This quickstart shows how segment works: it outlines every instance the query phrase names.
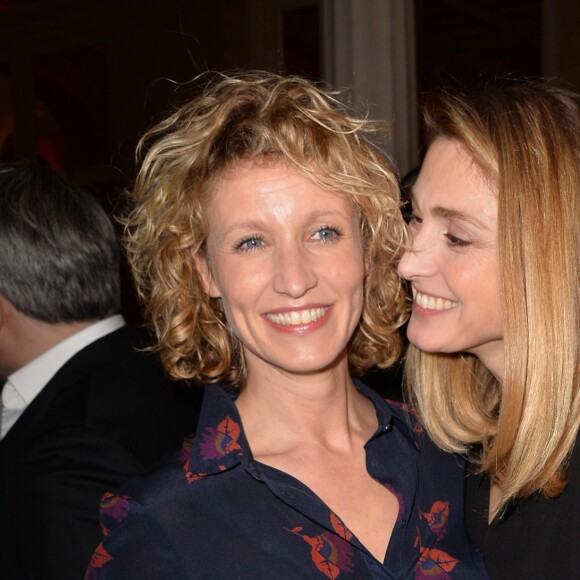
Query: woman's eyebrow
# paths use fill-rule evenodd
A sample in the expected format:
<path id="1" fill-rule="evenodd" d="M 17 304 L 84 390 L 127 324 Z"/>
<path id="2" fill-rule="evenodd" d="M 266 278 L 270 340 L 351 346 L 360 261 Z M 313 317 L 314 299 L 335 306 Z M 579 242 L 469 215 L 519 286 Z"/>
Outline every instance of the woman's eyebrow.
<path id="1" fill-rule="evenodd" d="M 433 216 L 456 221 L 462 221 L 476 226 L 483 229 L 488 230 L 490 229 L 488 225 L 474 216 L 461 211 L 441 206 L 434 206 L 431 211 Z"/>

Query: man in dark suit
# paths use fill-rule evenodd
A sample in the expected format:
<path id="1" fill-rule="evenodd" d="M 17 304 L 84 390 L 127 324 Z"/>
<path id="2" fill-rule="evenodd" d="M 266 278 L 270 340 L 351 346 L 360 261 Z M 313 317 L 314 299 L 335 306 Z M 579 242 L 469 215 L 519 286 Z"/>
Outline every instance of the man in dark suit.
<path id="1" fill-rule="evenodd" d="M 195 427 L 199 400 L 196 392 L 165 377 L 154 355 L 143 350 L 147 342 L 119 316 L 120 296 L 118 247 L 112 225 L 102 208 L 91 196 L 73 186 L 62 176 L 47 169 L 23 165 L 0 165 L 0 383 L 4 381 L 0 426 L 0 577 L 6 580 L 42 579 L 80 580 L 102 535 L 98 524 L 100 496 L 128 478 L 151 469 Z"/>

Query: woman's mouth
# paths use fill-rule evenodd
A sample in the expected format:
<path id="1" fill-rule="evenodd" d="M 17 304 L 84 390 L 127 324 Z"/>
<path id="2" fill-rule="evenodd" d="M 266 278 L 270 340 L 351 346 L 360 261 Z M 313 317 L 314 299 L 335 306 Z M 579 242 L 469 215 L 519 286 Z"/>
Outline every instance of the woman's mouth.
<path id="1" fill-rule="evenodd" d="M 322 318 L 330 308 L 328 307 L 318 307 L 280 313 L 270 313 L 266 314 L 267 318 L 274 323 L 283 326 L 300 326 L 316 322 Z"/>
<path id="2" fill-rule="evenodd" d="M 415 291 L 414 302 L 419 306 L 424 309 L 441 311 L 445 310 L 449 310 L 456 307 L 458 303 L 444 298 L 432 296 Z"/>

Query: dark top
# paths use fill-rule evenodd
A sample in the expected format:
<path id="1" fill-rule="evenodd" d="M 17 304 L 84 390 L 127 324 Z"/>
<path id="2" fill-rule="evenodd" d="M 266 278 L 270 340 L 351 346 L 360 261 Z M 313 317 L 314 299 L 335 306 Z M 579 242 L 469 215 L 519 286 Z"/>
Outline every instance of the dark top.
<path id="1" fill-rule="evenodd" d="M 511 507 L 502 518 L 494 520 L 491 525 L 487 525 L 489 497 L 489 478 L 481 476 L 471 475 L 467 478 L 466 507 L 467 525 L 471 536 L 476 544 L 480 546 L 491 578 L 495 580 L 567 580 L 580 579 L 580 443 L 577 439 L 568 470 L 568 484 L 562 495 L 556 499 L 547 500 L 540 493 Z"/>
<path id="2" fill-rule="evenodd" d="M 80 580 L 102 535 L 99 523 L 99 503 L 104 493 L 132 476 L 145 472 L 162 461 L 167 454 L 178 448 L 184 436 L 195 429 L 200 395 L 166 378 L 154 356 L 137 350 L 145 345 L 144 339 L 133 328 L 125 326 L 93 342 L 66 362 L 25 410 L 0 443 L 0 577 L 4 580 Z"/>
<path id="3" fill-rule="evenodd" d="M 397 495 L 400 511 L 384 562 L 378 562 L 352 534 L 338 517 L 308 488 L 290 475 L 253 460 L 234 401 L 235 392 L 216 385 L 206 387 L 196 438 L 186 440 L 179 456 L 164 468 L 151 476 L 134 480 L 122 488 L 118 495 L 106 495 L 101 506 L 101 520 L 106 536 L 94 555 L 87 577 L 91 579 L 249 579 L 253 580 L 326 578 L 355 579 L 487 579 L 480 556 L 469 543 L 463 520 L 463 465 L 457 458 L 442 453 L 420 432 L 409 427 L 406 414 L 400 409 L 390 406 L 368 387 L 360 384 L 359 389 L 375 404 L 379 427 L 366 445 L 368 472 Z"/>

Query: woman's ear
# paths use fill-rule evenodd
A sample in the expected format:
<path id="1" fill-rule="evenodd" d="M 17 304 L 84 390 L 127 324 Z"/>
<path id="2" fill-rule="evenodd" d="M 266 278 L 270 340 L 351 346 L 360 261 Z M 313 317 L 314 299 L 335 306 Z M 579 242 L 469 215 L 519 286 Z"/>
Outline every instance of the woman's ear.
<path id="1" fill-rule="evenodd" d="M 212 298 L 217 298 L 221 297 L 221 293 L 214 280 L 209 263 L 208 258 L 199 254 L 194 254 L 193 256 L 194 264 L 202 283 L 204 291 Z"/>

